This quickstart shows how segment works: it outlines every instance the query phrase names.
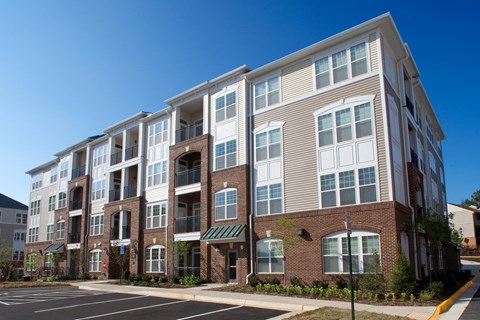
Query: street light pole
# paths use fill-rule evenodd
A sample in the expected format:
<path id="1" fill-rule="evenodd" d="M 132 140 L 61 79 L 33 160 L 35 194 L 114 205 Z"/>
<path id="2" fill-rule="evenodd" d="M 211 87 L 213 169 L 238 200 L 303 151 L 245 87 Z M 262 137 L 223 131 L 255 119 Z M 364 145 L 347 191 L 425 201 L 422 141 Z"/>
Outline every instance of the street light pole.
<path id="1" fill-rule="evenodd" d="M 346 214 L 346 220 L 345 224 L 347 231 L 347 242 L 348 248 L 349 270 L 349 283 L 350 287 L 351 309 L 351 314 L 352 320 L 355 320 L 354 301 L 354 289 L 353 285 L 352 266 L 351 244 L 351 235 L 350 237 L 352 230 L 351 215 L 348 211 Z"/>

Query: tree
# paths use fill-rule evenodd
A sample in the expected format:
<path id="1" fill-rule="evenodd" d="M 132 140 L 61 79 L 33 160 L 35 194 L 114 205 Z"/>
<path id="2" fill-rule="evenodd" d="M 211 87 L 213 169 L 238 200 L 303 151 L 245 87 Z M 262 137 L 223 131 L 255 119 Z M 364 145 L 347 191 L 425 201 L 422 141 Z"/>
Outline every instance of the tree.
<path id="1" fill-rule="evenodd" d="M 128 265 L 129 259 L 131 254 L 137 250 L 137 246 L 138 240 L 131 241 L 130 245 L 125 246 L 120 244 L 117 239 L 107 250 L 106 252 L 109 258 L 110 263 L 117 265 L 120 269 L 120 284 L 122 284 L 122 280 L 124 276 L 124 272 L 125 268 L 128 268 L 127 263 Z M 123 246 L 123 250 L 122 247 Z"/>
<path id="2" fill-rule="evenodd" d="M 415 292 L 416 284 L 415 285 L 416 280 L 414 271 L 408 260 L 404 257 L 400 244 L 397 244 L 397 255 L 395 263 L 395 269 L 392 274 L 392 290 L 398 293 L 405 293 L 408 295 Z"/>
<path id="3" fill-rule="evenodd" d="M 480 208 L 480 189 L 476 191 L 471 194 L 470 199 L 466 199 L 462 200 L 462 205 L 471 206 L 475 206 L 476 208 Z"/>
<path id="4" fill-rule="evenodd" d="M 12 255 L 12 248 L 6 245 L 4 240 L 0 240 L 0 275 L 4 275 L 6 277 L 10 272 L 13 266 Z"/>
<path id="5" fill-rule="evenodd" d="M 381 267 L 381 263 L 379 254 L 375 250 L 369 263 L 368 263 L 366 272 L 361 279 L 361 286 L 368 292 L 372 292 L 376 293 L 385 291 L 385 279 L 382 273 Z"/>
<path id="6" fill-rule="evenodd" d="M 299 234 L 295 225 L 295 220 L 291 218 L 282 216 L 275 221 L 276 230 L 272 232 L 272 236 L 276 238 L 282 239 L 283 243 L 283 251 L 284 253 L 287 246 L 293 245 L 301 240 L 301 236 Z M 286 264 L 285 253 L 284 255 L 284 267 L 283 280 L 283 284 L 286 285 L 287 263 Z"/>

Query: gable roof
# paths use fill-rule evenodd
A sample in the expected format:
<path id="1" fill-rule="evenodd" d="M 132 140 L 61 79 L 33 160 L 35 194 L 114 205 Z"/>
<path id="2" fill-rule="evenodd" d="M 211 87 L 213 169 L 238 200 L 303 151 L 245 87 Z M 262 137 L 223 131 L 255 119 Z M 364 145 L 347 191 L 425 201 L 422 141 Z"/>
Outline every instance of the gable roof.
<path id="1" fill-rule="evenodd" d="M 0 193 L 0 208 L 6 208 L 24 210 L 28 210 L 28 206 L 25 205 L 11 198 L 4 195 L 5 194 Z"/>

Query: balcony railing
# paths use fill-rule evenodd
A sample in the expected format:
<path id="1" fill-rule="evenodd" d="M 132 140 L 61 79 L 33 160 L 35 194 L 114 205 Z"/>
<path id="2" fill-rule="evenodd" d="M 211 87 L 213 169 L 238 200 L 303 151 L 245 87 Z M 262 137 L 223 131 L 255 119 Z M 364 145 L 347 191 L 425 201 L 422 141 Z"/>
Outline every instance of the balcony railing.
<path id="1" fill-rule="evenodd" d="M 130 227 L 128 226 L 124 226 L 120 228 L 112 228 L 111 227 L 110 234 L 110 239 L 113 240 L 129 239 L 130 237 Z M 120 239 L 120 230 L 121 228 L 122 233 L 122 237 Z"/>
<path id="2" fill-rule="evenodd" d="M 181 128 L 181 129 L 176 130 L 176 143 L 188 140 L 198 136 L 201 136 L 203 133 L 203 123 L 197 123 L 199 124 L 195 124 Z"/>
<path id="3" fill-rule="evenodd" d="M 175 218 L 174 225 L 174 233 L 183 233 L 196 232 L 200 231 L 200 215 L 196 215 L 198 216 L 179 217 Z"/>
<path id="4" fill-rule="evenodd" d="M 111 189 L 113 190 L 109 190 L 109 199 L 110 203 L 112 201 L 116 201 L 120 200 L 120 189 Z"/>
<path id="5" fill-rule="evenodd" d="M 114 165 L 119 163 L 122 162 L 122 151 L 118 151 L 110 156 L 110 165 Z"/>
<path id="6" fill-rule="evenodd" d="M 413 117 L 414 115 L 414 106 L 412 102 L 408 96 L 406 94 L 405 96 L 406 102 L 406 106 L 409 111 L 410 112 Z"/>
<path id="7" fill-rule="evenodd" d="M 79 166 L 81 167 L 74 168 L 72 171 L 72 179 L 78 178 L 79 177 L 85 175 L 85 171 L 86 167 L 84 166 Z"/>
<path id="8" fill-rule="evenodd" d="M 135 146 L 130 147 L 125 150 L 125 160 L 128 160 L 134 158 L 138 156 L 138 146 L 135 145 Z"/>
<path id="9" fill-rule="evenodd" d="M 78 200 L 71 200 L 69 204 L 69 209 L 72 210 L 77 210 L 82 209 L 82 200 L 80 199 Z"/>
<path id="10" fill-rule="evenodd" d="M 138 196 L 137 195 L 137 185 L 135 184 L 130 184 L 132 185 L 125 186 L 124 189 L 124 199 L 134 197 Z"/>
<path id="11" fill-rule="evenodd" d="M 68 243 L 80 243 L 80 233 L 69 233 L 68 236 Z"/>
<path id="12" fill-rule="evenodd" d="M 411 150 L 411 162 L 418 168 L 420 168 L 419 163 L 419 158 L 416 152 L 412 149 Z"/>
<path id="13" fill-rule="evenodd" d="M 200 167 L 198 166 L 192 169 L 182 171 L 175 174 L 175 177 L 176 187 L 187 185 L 200 182 L 201 178 L 200 169 Z"/>
<path id="14" fill-rule="evenodd" d="M 200 276 L 200 267 L 175 267 L 175 274 L 177 277 L 181 277 L 185 276 L 190 275 Z"/>

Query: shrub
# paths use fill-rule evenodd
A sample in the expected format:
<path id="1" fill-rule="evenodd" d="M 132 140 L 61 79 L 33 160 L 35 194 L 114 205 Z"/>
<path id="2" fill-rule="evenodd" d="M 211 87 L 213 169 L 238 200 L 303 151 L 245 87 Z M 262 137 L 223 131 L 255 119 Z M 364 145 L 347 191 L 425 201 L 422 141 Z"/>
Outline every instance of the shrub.
<path id="1" fill-rule="evenodd" d="M 136 274 L 134 273 L 130 273 L 128 280 L 131 282 L 134 282 L 136 277 Z"/>
<path id="2" fill-rule="evenodd" d="M 434 296 L 435 296 L 442 292 L 444 287 L 443 283 L 439 281 L 435 281 L 430 283 L 429 283 L 427 287 L 427 291 L 431 292 Z"/>
<path id="3" fill-rule="evenodd" d="M 312 281 L 311 287 L 316 288 L 321 288 L 325 289 L 329 287 L 329 285 L 327 281 L 323 280 L 316 280 Z"/>
<path id="4" fill-rule="evenodd" d="M 419 296 L 419 300 L 424 301 L 429 301 L 433 299 L 434 295 L 433 293 L 427 290 L 424 290 L 420 292 Z"/>
<path id="5" fill-rule="evenodd" d="M 395 264 L 395 268 L 392 275 L 392 287 L 393 291 L 398 292 L 404 292 L 408 294 L 415 292 L 416 285 L 415 282 L 415 275 L 413 269 L 410 264 L 404 256 L 401 248 L 399 244 L 397 247 L 397 256 Z"/>
<path id="6" fill-rule="evenodd" d="M 377 252 L 374 252 L 372 258 L 367 267 L 367 273 L 361 278 L 360 283 L 361 288 L 366 291 L 377 292 L 381 292 L 385 291 L 385 279 L 381 271 L 380 258 Z"/>
<path id="7" fill-rule="evenodd" d="M 147 274 L 143 274 L 141 280 L 142 281 L 146 282 L 150 282 L 152 280 L 152 276 Z"/>
<path id="8" fill-rule="evenodd" d="M 405 292 L 402 292 L 400 295 L 400 297 L 402 301 L 406 301 L 407 295 Z"/>
<path id="9" fill-rule="evenodd" d="M 251 287 L 256 287 L 259 283 L 259 281 L 256 275 L 251 275 L 248 279 L 248 285 L 253 286 Z"/>
<path id="10" fill-rule="evenodd" d="M 159 276 L 157 282 L 160 283 L 165 283 L 169 280 L 164 276 Z"/>
<path id="11" fill-rule="evenodd" d="M 335 277 L 335 281 L 337 288 L 341 289 L 348 288 L 348 283 L 346 279 L 343 277 L 338 275 Z"/>
<path id="12" fill-rule="evenodd" d="M 7 280 L 8 281 L 14 281 L 18 280 L 18 271 L 16 269 L 12 268 L 11 267 L 8 273 Z"/>
<path id="13" fill-rule="evenodd" d="M 280 285 L 280 280 L 276 278 L 269 278 L 264 280 L 264 284 L 279 285 Z"/>
<path id="14" fill-rule="evenodd" d="M 413 302 L 415 301 L 415 296 L 412 292 L 412 294 L 410 294 L 410 301 Z"/>
<path id="15" fill-rule="evenodd" d="M 201 284 L 202 283 L 202 279 L 199 277 L 192 274 L 193 275 L 190 275 L 184 276 L 179 279 L 179 283 L 183 285 L 192 286 L 197 286 Z"/>
<path id="16" fill-rule="evenodd" d="M 291 278 L 290 279 L 290 284 L 295 287 L 303 287 L 304 284 L 303 283 L 302 279 L 298 277 L 293 277 Z"/>

